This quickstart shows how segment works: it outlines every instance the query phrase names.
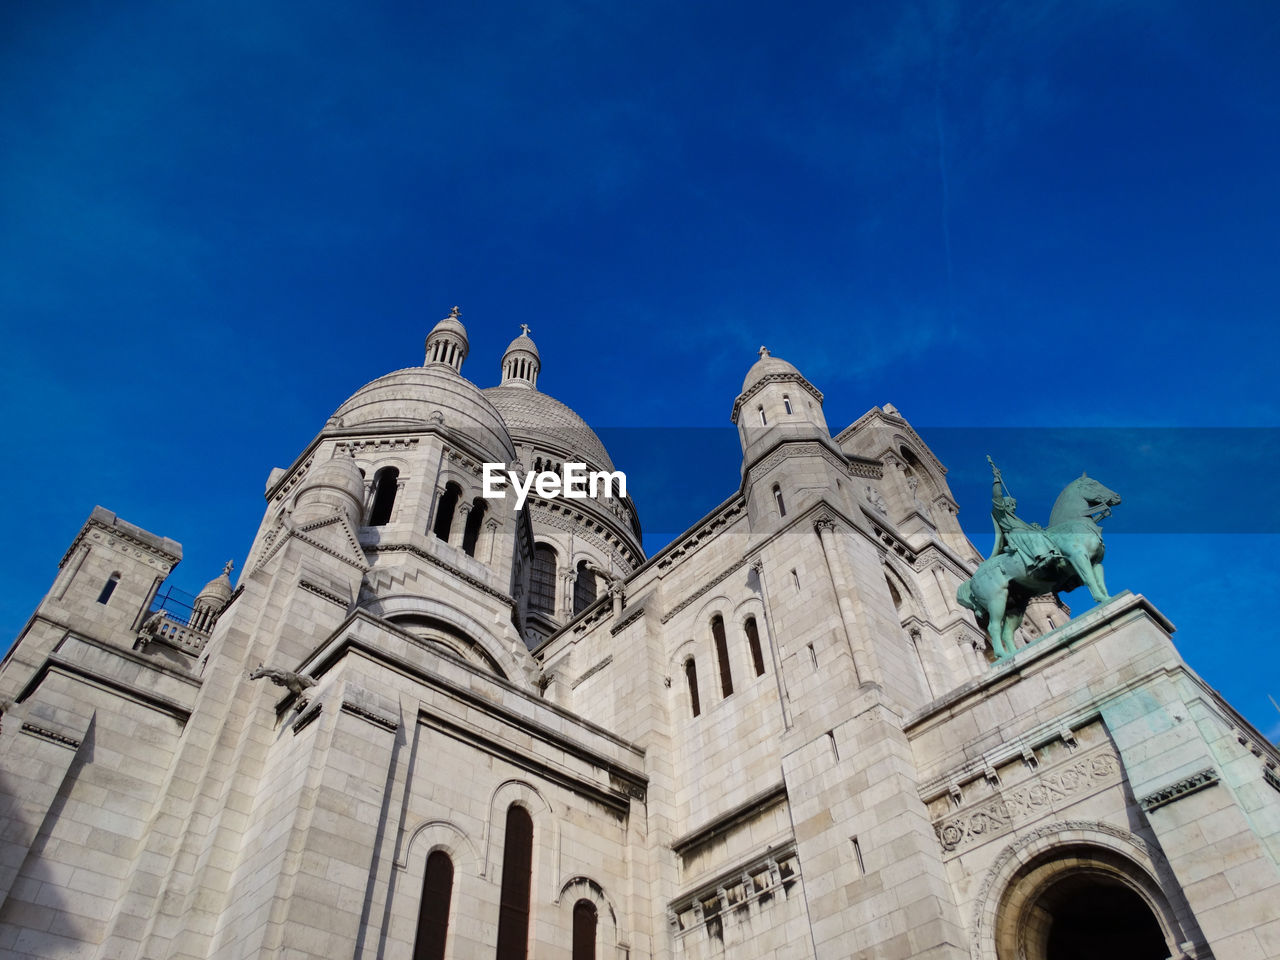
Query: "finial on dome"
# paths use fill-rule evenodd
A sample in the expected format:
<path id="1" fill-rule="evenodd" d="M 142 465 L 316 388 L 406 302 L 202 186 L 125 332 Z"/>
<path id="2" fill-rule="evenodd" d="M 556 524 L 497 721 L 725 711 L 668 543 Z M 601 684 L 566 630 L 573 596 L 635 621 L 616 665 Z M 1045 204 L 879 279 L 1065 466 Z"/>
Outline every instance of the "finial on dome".
<path id="1" fill-rule="evenodd" d="M 536 387 L 537 377 L 540 371 L 540 355 L 534 342 L 529 336 L 529 325 L 521 322 L 520 326 L 522 333 L 509 344 L 502 358 L 502 384 Z"/>
<path id="2" fill-rule="evenodd" d="M 427 337 L 425 345 L 426 353 L 424 365 L 444 364 L 459 373 L 469 350 L 469 344 L 465 328 L 460 319 L 460 307 L 455 305 L 448 316 L 438 322 Z"/>
<path id="3" fill-rule="evenodd" d="M 229 559 L 224 566 L 223 575 L 229 577 L 231 572 L 234 568 L 234 563 L 233 559 Z"/>
<path id="4" fill-rule="evenodd" d="M 767 347 L 762 345 L 759 349 L 758 354 L 761 359 L 763 359 L 771 355 Z"/>

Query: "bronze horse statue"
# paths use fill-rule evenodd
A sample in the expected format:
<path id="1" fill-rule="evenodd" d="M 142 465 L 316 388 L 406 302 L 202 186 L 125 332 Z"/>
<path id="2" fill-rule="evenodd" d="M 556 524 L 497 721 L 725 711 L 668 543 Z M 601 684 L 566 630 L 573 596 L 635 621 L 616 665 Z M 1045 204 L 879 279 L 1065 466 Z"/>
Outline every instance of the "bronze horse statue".
<path id="1" fill-rule="evenodd" d="M 973 576 L 958 587 L 957 598 L 962 605 L 974 611 L 979 624 L 987 630 L 998 659 L 1010 658 L 1015 652 L 1014 635 L 1023 618 L 1028 603 L 1034 596 L 1072 590 L 1084 584 L 1097 603 L 1110 599 L 1103 576 L 1104 543 L 1098 522 L 1110 514 L 1110 508 L 1122 502 L 1120 496 L 1084 473 L 1062 490 L 1054 505 L 1047 529 L 1026 523 L 1012 514 L 1017 502 L 995 495 L 993 513 L 997 526 L 996 551 L 979 565 Z M 1048 544 L 1046 549 L 1034 556 L 1023 547 L 1023 543 Z M 997 486 L 1002 484 L 996 471 Z"/>

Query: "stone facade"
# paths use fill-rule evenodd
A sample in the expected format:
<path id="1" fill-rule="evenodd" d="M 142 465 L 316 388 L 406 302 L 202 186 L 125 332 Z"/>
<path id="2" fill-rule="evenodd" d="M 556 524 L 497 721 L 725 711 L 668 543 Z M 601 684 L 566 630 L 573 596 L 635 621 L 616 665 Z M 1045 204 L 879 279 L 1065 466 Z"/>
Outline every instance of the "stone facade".
<path id="1" fill-rule="evenodd" d="M 954 594 L 981 558 L 961 531 L 943 467 L 894 407 L 875 408 L 833 438 L 822 414 L 822 393 L 791 365 L 762 351 L 731 410 L 745 452 L 737 492 L 647 560 L 630 499 L 480 498 L 481 464 L 496 461 L 515 469 L 614 468 L 600 440 L 569 408 L 536 390 L 541 357 L 526 333 L 505 352 L 500 386 L 481 390 L 461 375 L 469 343 L 456 313 L 430 333 L 424 366 L 393 372 L 356 391 L 290 467 L 271 472 L 265 514 L 234 592 L 227 574 L 206 586 L 189 617 L 154 604 L 182 549 L 97 507 L 65 556 L 51 588 L 0 668 L 0 951 L 9 957 L 182 958 L 303 957 L 928 958 L 1192 957 L 1243 960 L 1280 956 L 1280 755 L 1179 658 L 1169 624 L 1143 597 L 1126 593 L 1073 619 L 1051 599 L 1032 604 L 1017 656 L 992 666 L 988 641 Z"/>

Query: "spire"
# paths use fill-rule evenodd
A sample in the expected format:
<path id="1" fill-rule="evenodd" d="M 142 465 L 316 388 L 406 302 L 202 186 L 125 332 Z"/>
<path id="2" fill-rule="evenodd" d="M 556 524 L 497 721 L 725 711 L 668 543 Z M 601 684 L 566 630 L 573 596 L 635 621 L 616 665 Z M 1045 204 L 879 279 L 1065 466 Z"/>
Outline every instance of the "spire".
<path id="1" fill-rule="evenodd" d="M 424 365 L 444 364 L 460 373 L 464 361 L 468 353 L 469 345 L 465 328 L 460 319 L 460 307 L 454 306 L 447 317 L 439 321 L 426 338 L 425 346 L 426 354 Z"/>
<path id="2" fill-rule="evenodd" d="M 534 342 L 529 336 L 529 325 L 520 323 L 522 333 L 508 345 L 502 359 L 502 384 L 535 387 L 540 369 L 540 355 Z"/>

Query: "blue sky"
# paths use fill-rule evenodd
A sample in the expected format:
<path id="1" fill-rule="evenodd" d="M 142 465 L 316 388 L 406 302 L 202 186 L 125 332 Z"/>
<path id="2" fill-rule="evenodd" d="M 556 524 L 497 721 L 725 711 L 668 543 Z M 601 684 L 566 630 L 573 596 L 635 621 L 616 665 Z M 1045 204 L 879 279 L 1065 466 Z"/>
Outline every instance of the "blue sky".
<path id="1" fill-rule="evenodd" d="M 422 336 L 455 303 L 462 305 L 473 347 L 465 372 L 484 386 L 497 381 L 500 350 L 526 321 L 545 357 L 541 385 L 600 428 L 724 427 L 743 374 L 764 342 L 826 391 L 829 422 L 842 427 L 873 405 L 893 401 L 945 457 L 966 520 L 985 549 L 986 452 L 997 456 L 1031 519 L 1084 467 L 1124 493 L 1109 542 L 1109 584 L 1147 593 L 1176 623 L 1187 660 L 1267 733 L 1280 734 L 1273 620 L 1280 572 L 1274 487 L 1280 395 L 1275 387 L 1280 205 L 1280 6 L 1263 3 L 626 3 L 452 4 L 43 2 L 0 9 L 0 317 L 4 332 L 0 408 L 10 426 L 8 468 L 0 479 L 21 548 L 9 551 L 0 598 L 0 629 L 13 637 L 53 577 L 58 559 L 95 502 L 186 547 L 174 583 L 193 591 L 249 547 L 269 469 L 289 463 L 348 394 L 380 373 L 421 362 Z M 656 487 L 639 503 L 652 549 L 735 488 L 738 464 L 730 451 Z"/>

